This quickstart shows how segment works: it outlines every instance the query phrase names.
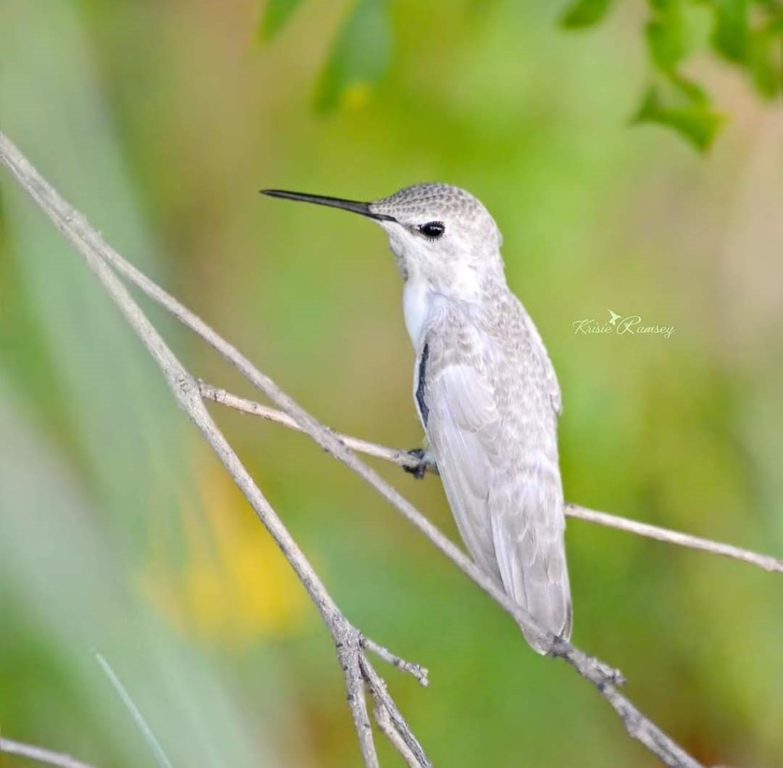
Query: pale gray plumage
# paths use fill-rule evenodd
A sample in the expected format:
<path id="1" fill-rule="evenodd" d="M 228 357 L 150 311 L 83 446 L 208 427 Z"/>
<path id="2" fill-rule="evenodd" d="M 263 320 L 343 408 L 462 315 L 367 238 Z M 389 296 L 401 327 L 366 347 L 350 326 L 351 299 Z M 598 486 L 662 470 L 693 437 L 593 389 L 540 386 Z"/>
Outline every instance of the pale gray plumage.
<path id="1" fill-rule="evenodd" d="M 532 320 L 507 286 L 500 249 L 502 241 L 497 225 L 481 203 L 466 191 L 444 184 L 424 184 L 410 187 L 378 202 L 367 204 L 272 191 L 273 195 L 347 208 L 374 219 L 386 230 L 404 281 L 404 318 L 416 351 L 414 398 L 460 532 L 471 555 L 541 627 L 568 640 L 571 632 L 572 612 L 564 543 L 564 503 L 557 448 L 557 421 L 561 408 L 560 391 L 552 364 Z M 535 649 L 543 653 L 549 649 L 535 638 L 527 637 Z"/>

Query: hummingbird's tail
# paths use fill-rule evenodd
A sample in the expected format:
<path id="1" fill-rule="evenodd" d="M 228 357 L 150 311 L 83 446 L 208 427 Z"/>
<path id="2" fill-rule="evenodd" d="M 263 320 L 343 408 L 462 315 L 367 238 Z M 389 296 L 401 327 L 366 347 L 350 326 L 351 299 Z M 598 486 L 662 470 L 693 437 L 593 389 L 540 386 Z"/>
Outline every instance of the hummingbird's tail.
<path id="1" fill-rule="evenodd" d="M 497 561 L 505 590 L 532 618 L 543 629 L 566 640 L 570 639 L 572 627 L 572 606 L 564 540 L 564 515 L 561 502 L 553 505 L 552 494 L 537 484 L 524 495 L 522 509 L 493 521 L 493 536 Z M 527 641 L 538 653 L 545 654 L 551 650 L 548 642 L 531 632 L 520 622 L 521 627 Z"/>
<path id="2" fill-rule="evenodd" d="M 524 599 L 519 601 L 540 627 L 565 640 L 570 640 L 573 618 L 570 585 L 563 543 L 552 542 L 550 546 L 544 548 L 543 559 L 546 564 L 543 568 L 531 567 L 525 575 L 526 589 Z M 551 650 L 548 642 L 542 642 L 540 638 L 527 631 L 524 626 L 519 623 L 528 642 L 538 653 L 546 654 Z"/>

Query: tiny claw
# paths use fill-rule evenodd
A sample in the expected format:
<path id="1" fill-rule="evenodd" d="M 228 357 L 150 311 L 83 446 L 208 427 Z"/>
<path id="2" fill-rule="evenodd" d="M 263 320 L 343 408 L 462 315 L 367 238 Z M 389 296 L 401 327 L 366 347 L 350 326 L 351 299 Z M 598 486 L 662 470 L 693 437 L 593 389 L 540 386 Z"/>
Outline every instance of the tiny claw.
<path id="1" fill-rule="evenodd" d="M 412 475 L 417 479 L 423 479 L 431 462 L 427 451 L 420 448 L 409 450 L 408 454 L 411 458 L 416 459 L 416 464 L 412 465 L 405 465 L 402 467 L 404 471 Z"/>

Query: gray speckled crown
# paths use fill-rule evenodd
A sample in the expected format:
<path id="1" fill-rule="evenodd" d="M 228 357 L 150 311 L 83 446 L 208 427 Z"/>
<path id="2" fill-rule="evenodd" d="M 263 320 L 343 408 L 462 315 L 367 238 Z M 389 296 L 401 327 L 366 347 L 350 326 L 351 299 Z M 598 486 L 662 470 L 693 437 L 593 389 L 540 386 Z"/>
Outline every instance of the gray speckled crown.
<path id="1" fill-rule="evenodd" d="M 441 216 L 457 218 L 466 223 L 489 216 L 484 206 L 472 195 L 463 189 L 442 183 L 424 183 L 405 188 L 388 197 L 370 204 L 370 210 L 375 213 L 389 215 L 402 220 L 408 220 L 423 217 Z"/>

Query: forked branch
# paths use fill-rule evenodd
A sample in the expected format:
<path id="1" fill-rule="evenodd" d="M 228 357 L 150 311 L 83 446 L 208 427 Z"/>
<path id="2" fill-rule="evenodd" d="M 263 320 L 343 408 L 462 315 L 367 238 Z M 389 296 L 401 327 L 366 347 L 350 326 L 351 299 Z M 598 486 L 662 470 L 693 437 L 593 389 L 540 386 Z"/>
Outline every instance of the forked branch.
<path id="1" fill-rule="evenodd" d="M 23 157 L 4 135 L 0 132 L 0 157 L 82 256 L 156 363 L 179 405 L 202 434 L 273 538 L 304 586 L 331 634 L 346 682 L 347 697 L 365 764 L 369 768 L 378 768 L 378 762 L 366 702 L 364 669 L 370 668 L 365 649 L 377 651 L 382 658 L 393 661 L 399 668 L 410 672 L 426 685 L 426 669 L 402 660 L 378 644 L 367 640 L 346 618 L 272 507 L 212 419 L 203 402 L 196 382 L 170 349 L 95 247 L 84 238 L 81 229 L 87 226 L 82 217 L 65 203 Z M 416 739 L 390 699 L 379 706 L 392 707 L 388 713 L 398 734 L 407 743 Z M 427 768 L 430 764 L 422 751 L 420 765 Z"/>

